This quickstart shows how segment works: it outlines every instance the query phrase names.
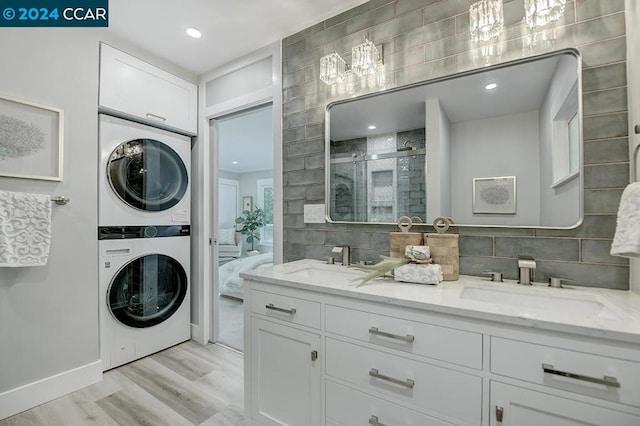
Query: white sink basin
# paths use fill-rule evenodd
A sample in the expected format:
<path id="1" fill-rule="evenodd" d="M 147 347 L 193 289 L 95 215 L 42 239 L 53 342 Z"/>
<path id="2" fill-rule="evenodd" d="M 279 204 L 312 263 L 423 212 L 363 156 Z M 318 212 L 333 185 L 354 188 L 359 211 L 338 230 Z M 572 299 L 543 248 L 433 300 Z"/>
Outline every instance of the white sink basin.
<path id="1" fill-rule="evenodd" d="M 364 274 L 358 271 L 346 268 L 340 265 L 318 265 L 316 266 L 310 266 L 287 273 L 287 276 L 298 281 L 315 283 L 328 284 L 343 285 L 351 283 L 354 280 L 364 276 Z"/>
<path id="2" fill-rule="evenodd" d="M 521 288 L 505 287 L 506 288 L 465 286 L 460 294 L 460 298 L 518 309 L 521 315 L 542 318 L 547 314 L 555 316 L 562 315 L 578 317 L 618 320 L 623 319 L 618 313 L 604 304 L 597 296 L 574 293 L 571 289 L 529 288 L 525 287 Z"/>

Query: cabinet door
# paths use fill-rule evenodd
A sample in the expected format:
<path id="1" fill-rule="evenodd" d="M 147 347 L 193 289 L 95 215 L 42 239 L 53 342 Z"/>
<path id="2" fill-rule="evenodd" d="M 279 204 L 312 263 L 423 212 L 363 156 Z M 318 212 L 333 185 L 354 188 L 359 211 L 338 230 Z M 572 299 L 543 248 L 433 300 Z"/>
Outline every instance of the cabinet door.
<path id="1" fill-rule="evenodd" d="M 109 112 L 120 113 L 160 127 L 179 130 L 186 133 L 195 135 L 197 131 L 197 86 L 176 76 L 102 43 L 101 48 L 99 105 Z"/>
<path id="2" fill-rule="evenodd" d="M 252 317 L 251 322 L 251 360 L 252 364 L 251 393 L 252 417 L 265 425 L 316 426 L 321 424 L 321 361 L 312 355 L 318 353 L 320 345 L 320 337 L 315 334 Z"/>
<path id="3" fill-rule="evenodd" d="M 606 425 L 625 426 L 635 426 L 640 425 L 640 417 L 635 416 L 620 412 L 547 394 L 529 390 L 496 382 L 491 382 L 491 403 L 490 426 L 539 426 L 543 425 L 564 426 L 583 426 L 587 425 L 602 426 Z"/>

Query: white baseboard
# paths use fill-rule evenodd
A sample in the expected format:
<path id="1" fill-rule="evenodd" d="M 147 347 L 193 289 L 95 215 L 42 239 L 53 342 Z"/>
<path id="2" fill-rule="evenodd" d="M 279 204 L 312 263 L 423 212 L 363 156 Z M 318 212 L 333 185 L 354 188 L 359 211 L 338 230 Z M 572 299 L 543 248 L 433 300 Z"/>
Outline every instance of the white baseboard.
<path id="1" fill-rule="evenodd" d="M 98 361 L 25 385 L 2 393 L 0 393 L 0 420 L 37 406 L 75 391 L 87 386 L 94 384 L 102 380 L 102 364 L 99 359 Z"/>

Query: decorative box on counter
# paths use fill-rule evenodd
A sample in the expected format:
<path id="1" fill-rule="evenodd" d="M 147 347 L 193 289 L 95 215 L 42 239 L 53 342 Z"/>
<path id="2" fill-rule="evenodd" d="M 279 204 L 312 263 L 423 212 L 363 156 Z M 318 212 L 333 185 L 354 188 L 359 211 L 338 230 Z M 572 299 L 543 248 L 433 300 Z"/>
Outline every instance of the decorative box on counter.
<path id="1" fill-rule="evenodd" d="M 398 226 L 402 232 L 390 232 L 390 258 L 405 258 L 405 246 L 421 246 L 423 239 L 422 233 L 410 233 L 409 230 L 413 224 L 411 218 L 404 216 L 398 220 Z"/>
<path id="2" fill-rule="evenodd" d="M 459 235 L 455 234 L 426 234 L 425 232 L 424 237 L 425 244 L 429 246 L 433 263 L 441 265 L 444 276 L 444 281 L 455 281 L 459 279 Z"/>
<path id="3" fill-rule="evenodd" d="M 435 264 L 416 264 L 410 263 L 397 268 L 394 271 L 394 277 L 395 281 L 398 281 L 421 284 L 437 284 L 443 280 L 443 271 L 441 265 Z"/>

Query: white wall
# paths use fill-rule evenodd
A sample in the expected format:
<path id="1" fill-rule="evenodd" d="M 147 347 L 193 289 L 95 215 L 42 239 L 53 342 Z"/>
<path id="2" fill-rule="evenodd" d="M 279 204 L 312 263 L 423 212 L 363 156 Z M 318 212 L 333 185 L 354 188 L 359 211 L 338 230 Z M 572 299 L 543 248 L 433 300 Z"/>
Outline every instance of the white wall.
<path id="1" fill-rule="evenodd" d="M 528 112 L 457 123 L 451 125 L 451 156 L 456 159 L 451 168 L 452 184 L 452 217 L 459 223 L 471 223 L 483 225 L 501 224 L 506 225 L 531 225 L 539 222 L 538 202 L 539 196 L 538 129 L 538 111 L 534 110 Z M 473 214 L 472 189 L 473 178 L 494 177 L 500 176 L 516 176 L 516 215 L 504 215 Z"/>
<path id="2" fill-rule="evenodd" d="M 553 122 L 576 82 L 577 77 L 575 64 L 575 60 L 567 55 L 561 55 L 549 88 L 539 111 L 540 117 L 540 150 L 539 154 L 540 162 L 540 222 L 546 226 L 569 226 L 577 224 L 580 216 L 580 198 L 582 194 L 580 187 L 580 177 L 575 178 L 555 188 L 551 187 L 554 178 L 553 149 Z"/>
<path id="3" fill-rule="evenodd" d="M 451 160 L 453 153 L 451 149 L 451 134 L 450 123 L 437 98 L 432 98 L 425 101 L 425 143 L 427 152 L 426 161 L 426 168 L 427 186 L 426 190 L 427 206 L 426 223 L 432 223 L 437 216 L 451 216 L 452 203 L 451 195 L 452 191 L 451 184 Z M 461 223 L 458 218 L 454 216 L 454 220 Z"/>
<path id="4" fill-rule="evenodd" d="M 0 189 L 69 196 L 72 202 L 65 206 L 54 206 L 51 251 L 48 265 L 44 267 L 22 268 L 0 268 L 0 418 L 31 407 L 100 379 L 98 343 L 97 199 L 98 148 L 97 137 L 98 59 L 100 39 L 137 54 L 141 53 L 108 35 L 105 29 L 26 29 L 1 28 L 0 33 L 0 50 L 3 56 L 0 72 L 0 94 L 60 108 L 65 112 L 64 153 L 64 179 L 61 183 L 0 177 Z M 183 72 L 183 76 L 194 78 Z"/>
<path id="5" fill-rule="evenodd" d="M 266 170 L 262 171 L 243 173 L 239 174 L 240 188 L 240 199 L 245 196 L 251 196 L 253 201 L 253 205 L 255 206 L 257 202 L 257 180 L 262 179 L 273 178 L 273 170 Z M 264 208 L 264 206 L 260 204 L 260 208 Z"/>

